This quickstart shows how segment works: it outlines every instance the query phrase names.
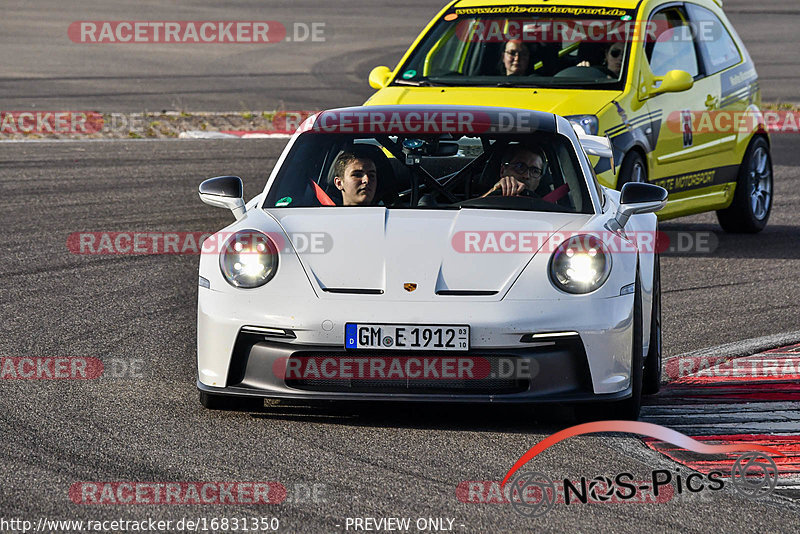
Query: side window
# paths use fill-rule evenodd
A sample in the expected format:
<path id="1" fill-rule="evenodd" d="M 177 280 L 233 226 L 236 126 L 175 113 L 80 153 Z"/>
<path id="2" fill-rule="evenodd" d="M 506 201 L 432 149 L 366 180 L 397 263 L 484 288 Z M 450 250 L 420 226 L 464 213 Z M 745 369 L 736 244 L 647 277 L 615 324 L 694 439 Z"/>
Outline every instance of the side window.
<path id="1" fill-rule="evenodd" d="M 652 71 L 657 76 L 663 76 L 671 70 L 682 70 L 688 72 L 693 78 L 699 74 L 699 65 L 690 26 L 684 12 L 678 8 L 668 8 L 657 13 L 651 17 L 648 27 L 648 41 L 646 45 L 646 55 Z"/>
<path id="2" fill-rule="evenodd" d="M 711 75 L 740 63 L 742 59 L 734 40 L 720 19 L 712 12 L 704 8 L 690 4 L 686 4 L 693 25 L 705 68 L 706 74 Z"/>

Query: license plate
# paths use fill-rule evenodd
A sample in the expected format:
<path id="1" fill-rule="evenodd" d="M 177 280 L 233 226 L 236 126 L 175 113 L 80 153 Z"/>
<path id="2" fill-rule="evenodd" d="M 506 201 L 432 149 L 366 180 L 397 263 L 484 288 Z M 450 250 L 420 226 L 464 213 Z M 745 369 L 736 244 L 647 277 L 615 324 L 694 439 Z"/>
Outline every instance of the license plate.
<path id="1" fill-rule="evenodd" d="M 403 350 L 432 350 L 465 351 L 469 350 L 469 325 L 414 325 L 380 324 L 347 323 L 345 330 L 345 349 L 380 349 Z"/>

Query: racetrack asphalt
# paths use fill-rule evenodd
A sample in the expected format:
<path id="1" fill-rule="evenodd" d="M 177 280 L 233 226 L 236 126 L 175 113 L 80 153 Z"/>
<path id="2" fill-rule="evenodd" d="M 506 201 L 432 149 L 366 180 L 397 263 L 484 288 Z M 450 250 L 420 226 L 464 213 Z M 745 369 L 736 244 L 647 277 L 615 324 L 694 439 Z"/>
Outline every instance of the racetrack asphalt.
<path id="1" fill-rule="evenodd" d="M 572 423 L 567 411 L 550 409 L 450 408 L 398 405 L 363 406 L 295 403 L 270 404 L 256 414 L 212 412 L 201 409 L 194 386 L 197 256 L 81 256 L 67 251 L 67 236 L 80 231 L 214 231 L 229 223 L 230 213 L 201 204 L 195 190 L 201 180 L 224 173 L 242 176 L 247 198 L 259 193 L 286 140 L 265 140 L 0 143 L 0 204 L 4 225 L 0 235 L 1 357 L 96 357 L 128 372 L 95 380 L 2 380 L 0 402 L 3 468 L 0 472 L 0 517 L 7 519 L 162 519 L 269 516 L 280 517 L 283 532 L 342 532 L 347 517 L 453 517 L 455 532 L 710 532 L 796 532 L 800 517 L 798 505 L 776 494 L 758 503 L 726 491 L 683 496 L 663 504 L 608 504 L 557 506 L 542 519 L 523 518 L 506 505 L 461 503 L 455 491 L 461 481 L 499 480 L 523 452 L 548 435 Z M 308 109 L 360 103 L 370 92 L 364 81 L 372 65 L 392 62 L 440 4 L 435 2 L 363 2 L 319 5 L 311 2 L 217 4 L 209 1 L 139 6 L 121 2 L 31 3 L 13 0 L 5 4 L 0 39 L 7 54 L 0 83 L 4 109 L 96 109 L 104 111 L 266 109 L 272 107 Z M 769 227 L 757 236 L 723 235 L 711 213 L 663 223 L 663 231 L 714 232 L 720 244 L 713 254 L 663 257 L 664 355 L 669 356 L 753 337 L 798 330 L 800 243 L 800 156 L 794 136 L 773 135 L 777 195 Z M 167 19 L 248 19 L 327 22 L 332 36 L 328 44 L 278 44 L 272 53 L 247 45 L 185 50 L 147 45 L 143 50 L 65 44 L 66 25 L 74 20 Z M 78 481 L 279 481 L 289 490 L 286 503 L 271 506 L 225 505 L 79 505 L 68 499 L 69 486 Z M 726 0 L 726 8 L 759 67 L 765 99 L 797 101 L 797 43 L 793 32 L 800 14 L 795 2 Z M 555 479 L 630 472 L 643 481 L 654 470 L 678 467 L 631 435 L 585 435 L 561 443 L 536 458 L 535 469 Z M 655 396 L 643 415 L 654 414 L 662 401 Z M 316 500 L 302 489 L 320 484 Z M 774 52 L 775 40 L 787 43 L 783 53 Z"/>

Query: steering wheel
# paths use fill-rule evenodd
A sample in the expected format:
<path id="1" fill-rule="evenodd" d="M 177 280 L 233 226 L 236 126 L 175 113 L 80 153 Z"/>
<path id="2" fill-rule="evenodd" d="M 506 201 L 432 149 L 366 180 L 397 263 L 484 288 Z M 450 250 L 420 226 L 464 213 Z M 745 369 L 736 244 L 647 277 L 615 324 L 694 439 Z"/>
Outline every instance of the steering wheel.
<path id="1" fill-rule="evenodd" d="M 619 77 L 603 65 L 592 65 L 590 66 L 574 66 L 564 69 L 552 77 L 554 78 L 573 78 L 594 79 L 598 80 L 608 77 L 612 79 L 616 79 Z"/>
<path id="2" fill-rule="evenodd" d="M 605 66 L 597 65 L 599 66 L 595 66 L 589 67 L 595 69 L 610 77 L 612 79 L 616 79 L 620 77 Z"/>

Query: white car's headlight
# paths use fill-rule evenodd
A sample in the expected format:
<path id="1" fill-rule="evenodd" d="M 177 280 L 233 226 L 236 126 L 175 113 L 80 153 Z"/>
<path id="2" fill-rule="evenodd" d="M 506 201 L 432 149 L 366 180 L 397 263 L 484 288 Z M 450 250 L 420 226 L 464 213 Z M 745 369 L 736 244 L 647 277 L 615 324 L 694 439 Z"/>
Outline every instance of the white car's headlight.
<path id="1" fill-rule="evenodd" d="M 611 269 L 611 257 L 604 244 L 598 237 L 590 235 L 577 235 L 568 239 L 559 245 L 551 257 L 549 267 L 550 277 L 555 286 L 566 292 L 576 294 L 589 293 L 599 288 L 608 279 Z"/>
<path id="2" fill-rule="evenodd" d="M 227 240 L 219 257 L 220 268 L 225 279 L 232 285 L 239 288 L 254 288 L 264 285 L 274 276 L 278 266 L 278 249 L 275 243 L 265 234 L 256 230 L 243 230 L 236 233 Z"/>

